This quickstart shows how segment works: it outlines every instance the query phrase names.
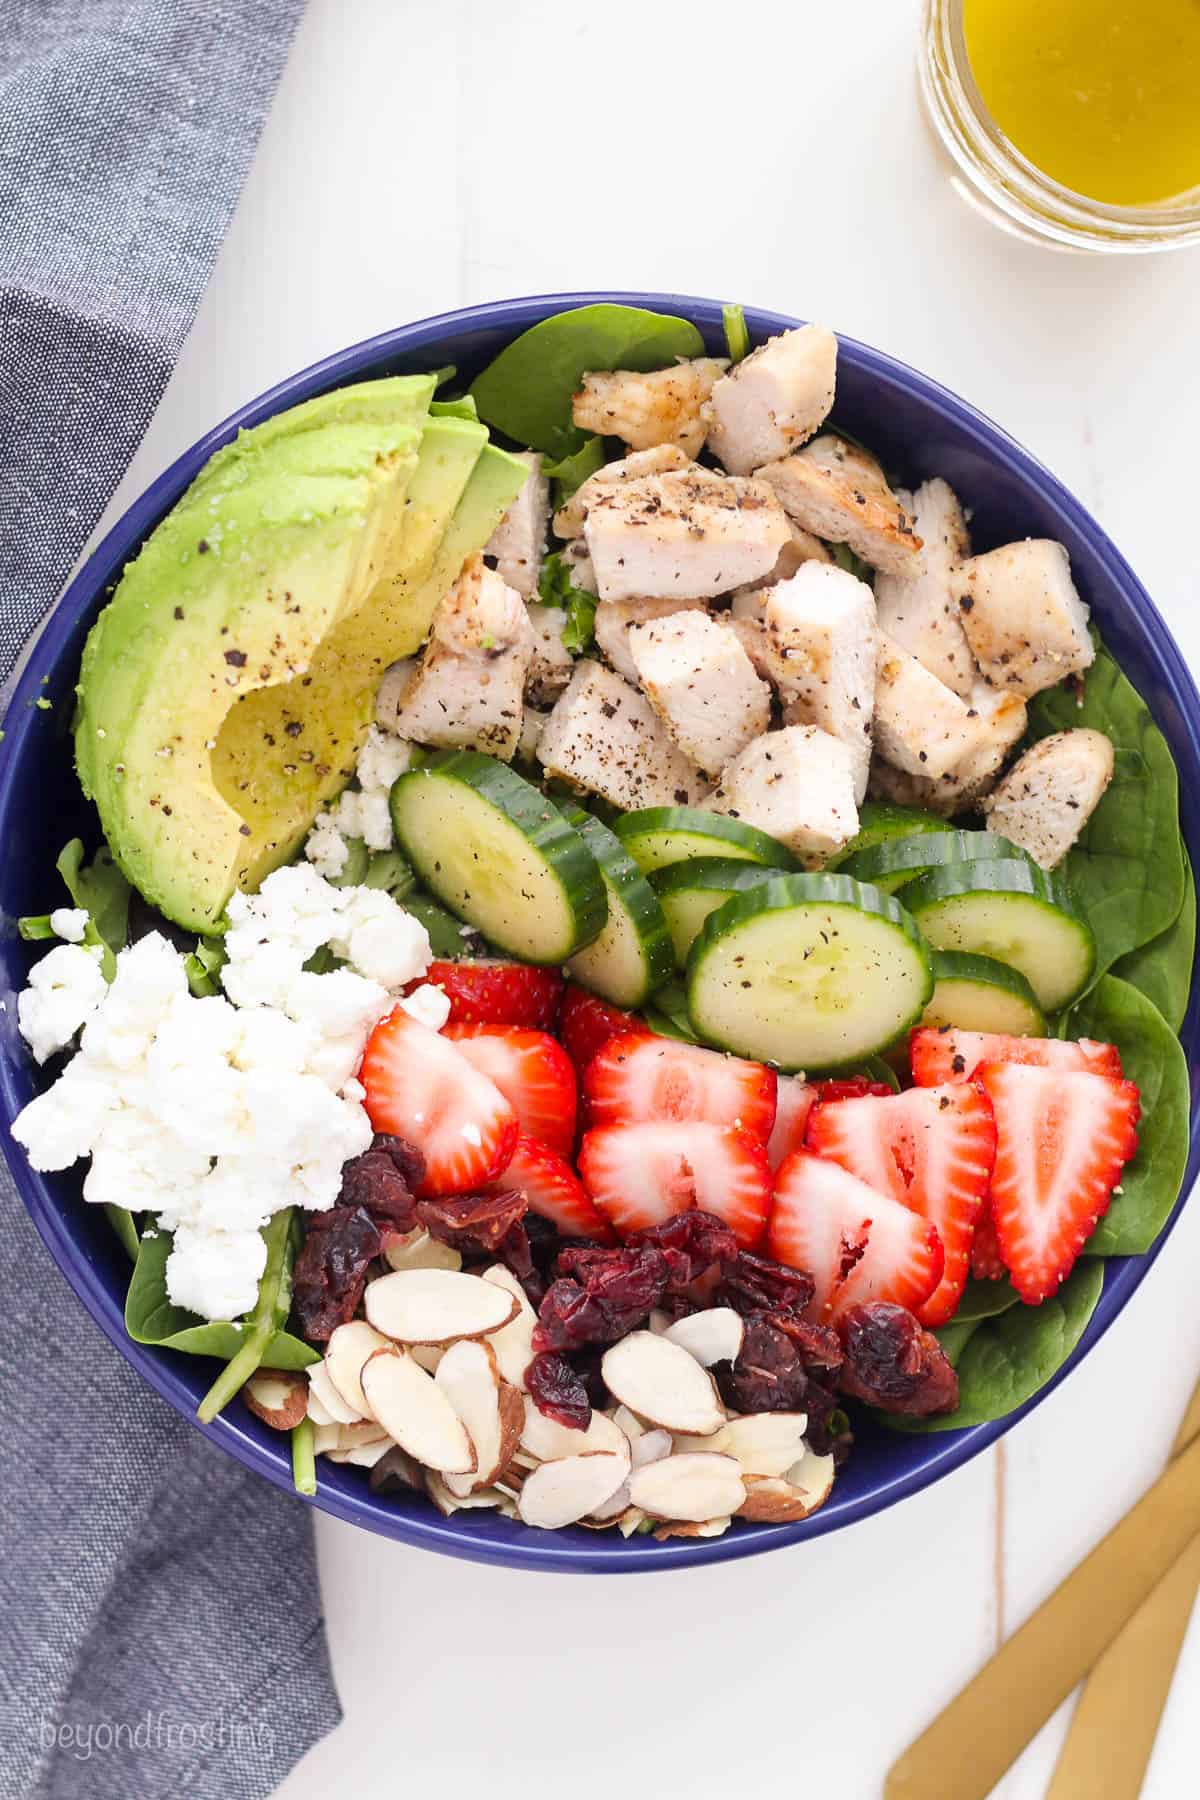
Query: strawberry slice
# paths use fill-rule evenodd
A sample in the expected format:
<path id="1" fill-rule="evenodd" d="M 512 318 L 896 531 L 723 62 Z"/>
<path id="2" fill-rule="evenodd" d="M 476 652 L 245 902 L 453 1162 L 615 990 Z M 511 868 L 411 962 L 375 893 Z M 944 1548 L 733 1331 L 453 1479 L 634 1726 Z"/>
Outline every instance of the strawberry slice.
<path id="1" fill-rule="evenodd" d="M 767 1254 L 788 1266 L 809 1271 L 816 1285 L 807 1315 L 828 1322 L 856 1303 L 880 1299 L 917 1311 L 937 1288 L 943 1272 L 943 1251 L 936 1228 L 906 1207 L 875 1190 L 836 1163 L 802 1150 L 787 1159 L 778 1173 L 767 1238 Z"/>
<path id="2" fill-rule="evenodd" d="M 565 988 L 559 1014 L 558 1037 L 580 1076 L 601 1048 L 611 1037 L 629 1032 L 646 1033 L 645 1023 L 632 1014 L 610 1005 L 578 986 L 568 983 Z"/>
<path id="3" fill-rule="evenodd" d="M 450 1022 L 456 1024 L 496 1024 L 548 1031 L 554 1025 L 564 984 L 561 973 L 556 969 L 498 960 L 434 961 L 416 986 L 427 983 L 441 987 L 451 1001 Z"/>
<path id="4" fill-rule="evenodd" d="M 531 1211 L 551 1221 L 565 1237 L 585 1238 L 607 1243 L 613 1241 L 613 1232 L 606 1218 L 598 1211 L 568 1162 L 534 1138 L 522 1135 L 518 1137 L 513 1156 L 500 1176 L 490 1184 L 493 1191 L 520 1190 Z"/>
<path id="5" fill-rule="evenodd" d="M 982 1064 L 976 1075 L 993 1103 L 998 1145 L 990 1199 L 1000 1253 L 1023 1300 L 1033 1305 L 1057 1291 L 1107 1206 L 1124 1165 L 1137 1152 L 1138 1089 L 1132 1082 L 1087 1071 L 991 1062 Z"/>
<path id="6" fill-rule="evenodd" d="M 1012 1036 L 942 1027 L 916 1029 L 910 1037 L 910 1057 L 913 1080 L 921 1087 L 971 1079 L 981 1062 L 1021 1064 L 1070 1070 L 1083 1070 L 1119 1078 L 1123 1074 L 1117 1047 L 1088 1039 L 1075 1041 Z"/>
<path id="7" fill-rule="evenodd" d="M 841 1165 L 874 1189 L 909 1207 L 936 1227 L 944 1249 L 944 1272 L 937 1289 L 917 1311 L 919 1321 L 930 1329 L 945 1323 L 954 1313 L 969 1274 L 972 1239 L 989 1187 L 995 1156 L 996 1134 L 989 1099 L 977 1085 L 965 1082 L 913 1089 L 903 1093 L 818 1103 L 809 1118 L 806 1137 L 808 1149 Z"/>
<path id="8" fill-rule="evenodd" d="M 426 1198 L 480 1189 L 508 1164 L 517 1140 L 518 1122 L 514 1108 L 489 1078 L 474 1067 L 450 1040 L 425 1026 L 398 1007 L 375 1027 L 365 1047 L 360 1077 L 366 1091 L 364 1106 L 375 1130 L 404 1138 L 422 1151 L 427 1174 L 416 1192 Z"/>
<path id="9" fill-rule="evenodd" d="M 886 1083 L 872 1080 L 863 1075 L 853 1075 L 848 1077 L 827 1079 L 816 1083 L 815 1098 L 825 1102 L 872 1096 L 886 1097 L 893 1094 L 896 1089 Z"/>
<path id="10" fill-rule="evenodd" d="M 569 1155 L 574 1145 L 577 1101 L 577 1085 L 574 1067 L 559 1043 L 546 1032 L 493 1025 L 450 1023 L 442 1034 L 456 1044 L 461 1054 L 492 1081 L 514 1108 L 522 1135 L 536 1139 L 562 1156 Z"/>
<path id="11" fill-rule="evenodd" d="M 989 1203 L 985 1202 L 978 1219 L 971 1247 L 971 1273 L 978 1280 L 1004 1280 L 1008 1272 L 1001 1256 L 994 1220 Z"/>
<path id="12" fill-rule="evenodd" d="M 592 1127 L 660 1120 L 701 1120 L 720 1125 L 737 1125 L 764 1142 L 769 1138 L 776 1116 L 776 1074 L 762 1065 L 665 1037 L 626 1034 L 609 1039 L 587 1067 L 583 1085 L 590 1109 L 589 1117 Z"/>
<path id="13" fill-rule="evenodd" d="M 584 1188 L 621 1235 L 653 1226 L 686 1210 L 697 1209 L 715 1214 L 730 1227 L 742 1248 L 753 1249 L 760 1243 L 770 1206 L 771 1176 L 764 1143 L 739 1127 L 698 1120 L 660 1120 L 603 1126 L 584 1134 L 577 1163 Z"/>
<path id="14" fill-rule="evenodd" d="M 777 1079 L 777 1106 L 775 1122 L 768 1140 L 768 1160 L 773 1171 L 777 1170 L 785 1159 L 796 1150 L 803 1147 L 806 1125 L 816 1094 L 816 1089 L 799 1077 L 780 1075 Z"/>

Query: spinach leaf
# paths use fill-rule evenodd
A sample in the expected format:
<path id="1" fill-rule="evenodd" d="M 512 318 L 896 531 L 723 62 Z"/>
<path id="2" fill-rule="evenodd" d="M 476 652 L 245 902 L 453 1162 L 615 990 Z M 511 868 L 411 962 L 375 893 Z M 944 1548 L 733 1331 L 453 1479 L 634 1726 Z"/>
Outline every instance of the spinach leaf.
<path id="1" fill-rule="evenodd" d="M 1019 1303 L 1019 1296 L 1007 1278 L 1000 1280 L 983 1280 L 969 1279 L 954 1315 L 952 1323 L 956 1325 L 980 1321 L 1003 1313 Z"/>
<path id="2" fill-rule="evenodd" d="M 829 547 L 834 563 L 839 567 L 849 572 L 868 586 L 873 586 L 875 572 L 871 566 L 845 543 L 833 543 Z"/>
<path id="3" fill-rule="evenodd" d="M 407 859 L 397 850 L 372 852 L 363 882 L 365 886 L 382 890 L 399 899 L 408 894 L 416 885 L 415 873 Z"/>
<path id="4" fill-rule="evenodd" d="M 222 939 L 200 937 L 193 952 L 183 959 L 190 992 L 197 997 L 213 997 L 221 992 L 219 973 L 227 958 Z"/>
<path id="5" fill-rule="evenodd" d="M 1128 983 L 1109 974 L 1068 1012 L 1068 1037 L 1090 1036 L 1117 1045 L 1125 1075 L 1137 1084 L 1142 1098 L 1138 1153 L 1125 1169 L 1109 1210 L 1085 1247 L 1089 1255 L 1137 1254 L 1149 1250 L 1177 1199 L 1187 1161 L 1190 1111 L 1188 1067 L 1181 1044 L 1152 1001 Z"/>
<path id="6" fill-rule="evenodd" d="M 555 462 L 544 462 L 543 473 L 557 482 L 555 501 L 555 511 L 574 495 L 584 481 L 604 466 L 606 459 L 603 439 L 597 435 L 587 438 L 578 451 Z"/>
<path id="7" fill-rule="evenodd" d="M 461 922 L 439 903 L 426 894 L 415 893 L 404 896 L 404 909 L 415 917 L 425 928 L 429 937 L 433 959 L 453 960 L 488 955 L 487 946 L 479 933 L 465 928 Z"/>
<path id="8" fill-rule="evenodd" d="M 137 1222 L 133 1214 L 125 1208 L 111 1203 L 106 1203 L 104 1209 L 109 1222 L 115 1234 L 135 1266 L 140 1252 L 140 1240 Z"/>
<path id="9" fill-rule="evenodd" d="M 579 654 L 593 643 L 597 597 L 577 587 L 571 582 L 568 566 L 559 552 L 551 552 L 544 560 L 539 574 L 538 593 L 540 603 L 560 607 L 568 614 L 562 633 L 563 646 L 573 654 Z"/>
<path id="10" fill-rule="evenodd" d="M 1130 983 L 1155 1004 L 1173 1030 L 1180 1031 L 1184 1020 L 1191 988 L 1196 943 L 1197 915 L 1196 887 L 1190 861 L 1185 849 L 1183 853 L 1185 882 L 1183 904 L 1174 923 L 1148 943 L 1128 953 L 1112 966 L 1112 974 Z"/>
<path id="11" fill-rule="evenodd" d="M 729 358 L 733 364 L 737 364 L 746 357 L 750 350 L 750 341 L 743 310 L 740 304 L 725 304 L 722 309 L 723 325 Z"/>
<path id="12" fill-rule="evenodd" d="M 245 1320 L 239 1348 L 203 1397 L 197 1409 L 197 1418 L 208 1423 L 217 1416 L 263 1363 L 263 1359 L 277 1330 L 285 1326 L 291 1308 L 292 1268 L 296 1245 L 293 1231 L 294 1209 L 288 1207 L 274 1215 L 262 1233 L 267 1249 L 267 1258 L 255 1306 Z"/>
<path id="13" fill-rule="evenodd" d="M 369 853 L 362 837 L 349 836 L 345 838 L 348 855 L 345 863 L 339 874 L 329 878 L 330 884 L 337 887 L 361 885 L 366 875 L 369 865 Z"/>
<path id="14" fill-rule="evenodd" d="M 586 435 L 572 423 L 572 398 L 586 372 L 622 369 L 645 372 L 670 366 L 677 358 L 703 355 L 703 341 L 696 327 L 686 320 L 626 306 L 602 303 L 556 314 L 536 324 L 507 346 L 475 380 L 470 389 L 481 418 L 516 442 L 562 459 L 581 449 Z"/>
<path id="15" fill-rule="evenodd" d="M 657 989 L 642 1012 L 647 1026 L 656 1034 L 694 1043 L 699 1042 L 688 1013 L 686 1001 L 686 989 L 682 981 L 672 980 Z"/>
<path id="16" fill-rule="evenodd" d="M 1178 779 L 1172 755 L 1147 706 L 1102 646 L 1085 678 L 1082 704 L 1071 687 L 1061 686 L 1039 693 L 1029 704 L 1030 742 L 1057 731 L 1087 726 L 1105 733 L 1114 744 L 1116 766 L 1113 781 L 1061 867 L 1095 935 L 1098 955 L 1093 983 L 1120 957 L 1162 934 L 1178 917 L 1184 900 L 1184 861 L 1178 819 Z"/>
<path id="17" fill-rule="evenodd" d="M 18 934 L 25 941 L 42 941 L 56 938 L 56 934 L 51 926 L 49 913 L 42 915 L 26 915 L 18 918 Z"/>
<path id="18" fill-rule="evenodd" d="M 310 1497 L 316 1494 L 317 1488 L 313 1421 L 306 1417 L 291 1429 L 291 1443 L 294 1490 L 301 1494 Z"/>
<path id="19" fill-rule="evenodd" d="M 952 1322 L 938 1335 L 957 1370 L 961 1400 L 954 1414 L 921 1419 L 882 1414 L 875 1415 L 890 1428 L 910 1433 L 926 1433 L 960 1429 L 1003 1418 L 1038 1392 L 1062 1366 L 1077 1345 L 1097 1305 L 1103 1285 L 1103 1266 L 1096 1262 L 1080 1262 L 1055 1296 L 1036 1306 L 1018 1305 L 989 1320 Z"/>
<path id="20" fill-rule="evenodd" d="M 238 1354 L 244 1341 L 244 1329 L 232 1321 L 211 1322 L 172 1304 L 167 1294 L 165 1271 L 172 1244 L 172 1234 L 160 1227 L 152 1227 L 141 1238 L 126 1300 L 124 1325 L 133 1341 L 228 1361 Z M 265 1367 L 298 1370 L 320 1359 L 308 1345 L 285 1330 L 277 1329 L 267 1345 L 261 1364 Z"/>
<path id="21" fill-rule="evenodd" d="M 78 838 L 67 844 L 57 860 L 56 866 L 68 889 L 74 905 L 88 912 L 95 939 L 105 948 L 104 973 L 110 981 L 115 970 L 115 955 L 127 942 L 129 909 L 132 891 L 128 882 L 117 867 L 107 846 L 101 846 L 90 865 L 83 864 L 83 844 Z"/>

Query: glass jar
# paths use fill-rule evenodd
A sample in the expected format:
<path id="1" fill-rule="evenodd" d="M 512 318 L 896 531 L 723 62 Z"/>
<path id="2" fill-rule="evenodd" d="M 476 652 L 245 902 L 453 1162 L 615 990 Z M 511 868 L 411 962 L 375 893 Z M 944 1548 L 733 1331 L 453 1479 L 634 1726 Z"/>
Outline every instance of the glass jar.
<path id="1" fill-rule="evenodd" d="M 1015 236 L 1057 249 L 1128 254 L 1200 245 L 1200 189 L 1161 204 L 1138 206 L 1110 205 L 1076 193 L 1048 177 L 1016 149 L 991 118 L 970 69 L 963 27 L 963 0 L 925 0 L 919 69 L 923 99 L 934 130 L 956 168 L 952 183 L 961 196 L 985 217 Z"/>

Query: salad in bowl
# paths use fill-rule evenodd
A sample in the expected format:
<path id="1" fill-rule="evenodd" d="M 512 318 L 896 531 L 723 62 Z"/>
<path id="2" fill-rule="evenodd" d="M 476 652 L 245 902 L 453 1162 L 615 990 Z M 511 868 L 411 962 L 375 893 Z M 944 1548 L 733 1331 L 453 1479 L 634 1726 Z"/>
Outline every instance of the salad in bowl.
<path id="1" fill-rule="evenodd" d="M 15 1011 L 39 1089 L 12 1119 L 13 1157 L 39 1172 L 77 1171 L 81 1205 L 102 1207 L 130 1259 L 124 1325 L 134 1343 L 218 1360 L 199 1419 L 242 1409 L 289 1439 L 296 1489 L 354 1479 L 396 1514 L 489 1515 L 508 1531 L 598 1531 L 657 1543 L 798 1526 L 829 1504 L 860 1453 L 1006 1418 L 1057 1377 L 1097 1312 L 1108 1258 L 1147 1254 L 1173 1211 L 1188 1158 L 1188 1073 L 1179 1034 L 1190 989 L 1196 909 L 1171 750 L 1095 626 L 1065 544 L 1050 536 L 972 539 L 972 492 L 955 459 L 911 477 L 881 403 L 878 439 L 839 421 L 839 341 L 818 324 L 750 336 L 737 306 L 715 346 L 684 316 L 601 303 L 549 312 L 464 380 L 445 367 L 349 381 L 271 414 L 214 452 L 122 570 L 82 647 L 72 732 L 77 777 L 100 829 L 58 857 L 63 888 L 19 924 L 36 953 Z"/>

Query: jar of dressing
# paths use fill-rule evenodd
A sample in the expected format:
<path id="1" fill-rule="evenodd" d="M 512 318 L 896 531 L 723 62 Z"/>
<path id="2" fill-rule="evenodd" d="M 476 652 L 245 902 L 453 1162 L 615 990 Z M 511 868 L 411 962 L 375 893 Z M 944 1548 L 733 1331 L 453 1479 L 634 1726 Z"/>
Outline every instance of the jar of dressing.
<path id="1" fill-rule="evenodd" d="M 1200 244 L 1200 0 L 926 0 L 919 73 L 932 126 L 955 165 L 954 186 L 977 210 L 1016 236 L 1057 248 L 1117 253 L 1144 252 Z"/>

